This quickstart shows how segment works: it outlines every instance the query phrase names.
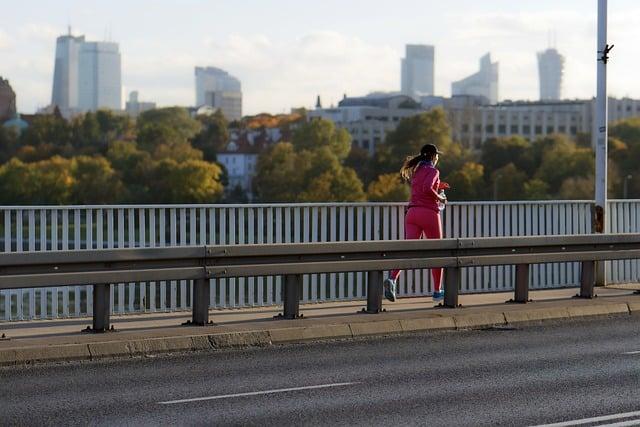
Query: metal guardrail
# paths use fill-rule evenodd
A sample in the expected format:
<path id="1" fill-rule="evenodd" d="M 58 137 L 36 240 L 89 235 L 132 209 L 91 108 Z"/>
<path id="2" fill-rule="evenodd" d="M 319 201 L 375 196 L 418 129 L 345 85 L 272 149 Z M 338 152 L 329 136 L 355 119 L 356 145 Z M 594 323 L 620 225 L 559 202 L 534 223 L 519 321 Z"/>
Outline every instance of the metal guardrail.
<path id="1" fill-rule="evenodd" d="M 110 284 L 131 281 L 194 280 L 194 287 L 192 324 L 205 325 L 209 323 L 210 279 L 284 275 L 283 301 L 284 307 L 283 319 L 299 318 L 302 275 L 318 273 L 368 272 L 367 313 L 379 313 L 382 307 L 382 271 L 393 269 L 446 268 L 444 307 L 457 307 L 462 268 L 501 265 L 516 265 L 515 302 L 528 302 L 529 265 L 557 262 L 581 262 L 581 297 L 593 297 L 596 261 L 640 259 L 640 234 L 616 234 L 612 235 L 586 235 L 480 238 L 428 240 L 236 245 L 66 251 L 10 253 L 0 253 L 0 290 L 6 289 L 79 285 L 93 285 L 93 331 L 100 332 L 110 329 Z"/>
<path id="2" fill-rule="evenodd" d="M 78 206 L 0 206 L 0 252 L 22 252 L 183 246 L 395 240 L 404 237 L 403 203 L 318 203 L 312 204 L 210 205 L 108 205 Z M 567 201 L 451 202 L 443 214 L 443 230 L 447 238 L 467 238 L 591 234 L 591 201 Z M 0 321 L 79 317 L 92 316 L 93 287 L 89 285 L 0 290 Z M 191 311 L 192 287 L 190 280 L 119 283 L 111 287 L 112 311 L 119 314 L 147 312 Z M 238 308 L 281 304 L 282 278 L 269 276 L 222 279 L 216 282 L 211 294 L 211 308 Z M 305 274 L 301 303 L 358 300 L 366 297 L 367 275 L 362 273 Z M 515 268 L 510 266 L 464 268 L 461 280 L 461 293 L 511 291 L 515 285 Z M 530 289 L 545 289 L 580 285 L 580 263 L 572 262 L 534 265 L 530 274 Z M 609 232 L 614 233 L 640 233 L 640 200 L 609 200 Z M 428 270 L 416 269 L 402 275 L 398 283 L 398 296 L 427 296 L 432 293 L 433 283 Z M 640 260 L 607 261 L 607 283 L 627 283 L 640 281 Z"/>

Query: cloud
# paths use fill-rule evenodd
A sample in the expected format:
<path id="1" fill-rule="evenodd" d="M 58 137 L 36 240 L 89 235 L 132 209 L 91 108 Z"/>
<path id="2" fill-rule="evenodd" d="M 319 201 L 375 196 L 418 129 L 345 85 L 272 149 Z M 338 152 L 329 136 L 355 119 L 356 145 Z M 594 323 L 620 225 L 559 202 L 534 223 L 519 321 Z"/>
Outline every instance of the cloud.
<path id="1" fill-rule="evenodd" d="M 4 50 L 9 49 L 12 45 L 12 43 L 9 37 L 4 31 L 0 29 L 0 50 Z"/>
<path id="2" fill-rule="evenodd" d="M 22 38 L 35 42 L 53 44 L 57 37 L 63 32 L 57 28 L 47 24 L 42 24 L 30 23 L 21 27 L 18 32 Z"/>
<path id="3" fill-rule="evenodd" d="M 400 53 L 388 46 L 375 45 L 356 37 L 347 36 L 337 32 L 321 31 L 304 34 L 299 37 L 278 43 L 263 34 L 232 35 L 220 40 L 208 38 L 203 40 L 203 48 L 196 53 L 164 54 L 158 57 L 157 52 L 142 53 L 138 51 L 123 56 L 123 80 L 128 90 L 137 89 L 145 100 L 156 101 L 159 105 L 192 104 L 194 99 L 194 66 L 216 66 L 224 69 L 241 80 L 244 94 L 243 109 L 245 113 L 252 114 L 265 111 L 276 112 L 288 111 L 292 106 L 312 106 L 318 93 L 322 96 L 326 104 L 339 101 L 344 93 L 351 95 L 361 95 L 374 90 L 397 90 L 399 86 L 399 63 Z"/>
<path id="4" fill-rule="evenodd" d="M 262 35 L 233 35 L 222 41 L 207 40 L 208 56 L 216 59 L 209 61 L 211 65 L 219 66 L 240 78 L 243 84 L 246 112 L 255 113 L 262 110 L 281 111 L 292 106 L 312 105 L 317 94 L 322 94 L 327 101 L 338 101 L 345 92 L 356 96 L 377 89 L 396 89 L 399 85 L 399 53 L 388 46 L 371 44 L 359 38 L 330 31 L 318 31 L 305 34 L 296 39 L 277 43 Z"/>

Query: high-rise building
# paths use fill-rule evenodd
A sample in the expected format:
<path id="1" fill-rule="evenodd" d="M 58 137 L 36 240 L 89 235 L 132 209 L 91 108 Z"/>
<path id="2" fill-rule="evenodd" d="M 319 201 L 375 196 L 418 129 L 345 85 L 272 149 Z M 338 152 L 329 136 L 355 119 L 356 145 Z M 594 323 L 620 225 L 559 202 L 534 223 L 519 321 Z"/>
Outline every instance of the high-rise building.
<path id="1" fill-rule="evenodd" d="M 239 80 L 223 70 L 215 67 L 195 67 L 196 106 L 207 105 L 220 109 L 226 118 L 231 121 L 241 119 L 242 115 L 242 97 L 241 84 Z"/>
<path id="2" fill-rule="evenodd" d="M 80 46 L 85 40 L 84 36 L 74 37 L 69 30 L 69 35 L 64 35 L 57 38 L 56 43 L 54 74 L 52 96 L 52 105 L 56 106 L 62 111 L 67 111 L 78 108 L 78 95 L 79 81 L 78 77 L 79 69 L 79 54 Z"/>
<path id="3" fill-rule="evenodd" d="M 121 82 L 121 59 L 117 43 L 107 42 L 86 42 L 80 45 L 79 56 L 79 83 L 78 106 L 81 111 L 93 111 L 104 108 L 114 110 L 122 110 L 121 93 L 122 89 Z"/>
<path id="4" fill-rule="evenodd" d="M 562 80 L 563 76 L 564 58 L 556 49 L 550 48 L 537 54 L 538 62 L 539 79 L 540 89 L 540 100 L 545 101 L 553 101 L 561 99 Z"/>
<path id="5" fill-rule="evenodd" d="M 0 123 L 6 120 L 13 119 L 16 115 L 16 95 L 9 83 L 9 81 L 4 79 L 0 76 Z"/>
<path id="6" fill-rule="evenodd" d="M 68 35 L 61 36 L 57 38 L 52 100 L 52 105 L 58 107 L 64 116 L 69 116 L 80 111 L 94 111 L 101 108 L 116 110 L 121 110 L 121 59 L 117 43 L 107 42 L 86 42 L 84 36 L 72 36 L 70 30 Z"/>
<path id="7" fill-rule="evenodd" d="M 434 46 L 428 45 L 406 45 L 406 50 L 405 57 L 401 61 L 401 90 L 402 94 L 416 98 L 423 96 L 434 95 Z"/>
<path id="8" fill-rule="evenodd" d="M 498 103 L 498 62 L 492 63 L 489 52 L 480 59 L 480 70 L 476 73 L 459 81 L 452 83 L 452 96 L 460 95 L 481 96 L 485 97 L 489 103 L 494 104 Z"/>
<path id="9" fill-rule="evenodd" d="M 138 91 L 132 91 L 129 96 L 129 100 L 126 102 L 126 106 L 125 110 L 130 116 L 135 117 L 146 111 L 152 110 L 156 108 L 156 103 L 152 102 L 145 102 L 139 101 L 139 95 Z"/>

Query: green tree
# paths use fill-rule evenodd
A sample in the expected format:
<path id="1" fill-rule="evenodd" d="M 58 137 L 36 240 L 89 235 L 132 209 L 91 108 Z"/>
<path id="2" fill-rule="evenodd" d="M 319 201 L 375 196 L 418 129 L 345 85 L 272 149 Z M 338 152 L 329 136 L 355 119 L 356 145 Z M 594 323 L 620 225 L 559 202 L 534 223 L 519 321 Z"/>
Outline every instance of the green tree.
<path id="1" fill-rule="evenodd" d="M 364 201 L 366 197 L 364 192 L 362 183 L 353 169 L 340 167 L 337 171 L 328 171 L 318 176 L 314 176 L 310 181 L 305 190 L 300 195 L 298 200 L 302 202 L 335 202 Z"/>
<path id="2" fill-rule="evenodd" d="M 150 187 L 154 186 L 153 179 L 153 169 L 154 165 L 151 156 L 148 152 L 138 149 L 136 142 L 120 141 L 114 141 L 110 146 L 107 152 L 107 158 L 123 183 L 125 188 L 119 199 L 124 202 L 134 202 L 141 203 L 153 201 L 150 194 Z"/>
<path id="3" fill-rule="evenodd" d="M 319 120 L 312 120 L 299 126 L 294 132 L 292 142 L 297 151 L 306 150 L 313 150 L 323 147 L 328 147 L 337 157 L 341 161 L 347 158 L 351 149 L 351 135 L 344 129 L 340 128 L 336 128 L 333 122 L 321 119 Z"/>
<path id="4" fill-rule="evenodd" d="M 345 159 L 344 165 L 355 170 L 358 176 L 366 186 L 368 185 L 376 179 L 376 173 L 374 161 L 369 155 L 368 150 L 356 146 L 352 146 L 349 156 Z"/>
<path id="5" fill-rule="evenodd" d="M 524 191 L 524 186 L 527 181 L 527 177 L 526 173 L 518 169 L 512 162 L 493 172 L 491 178 L 495 200 L 516 200 L 521 199 Z"/>
<path id="6" fill-rule="evenodd" d="M 593 199 L 595 185 L 595 181 L 593 175 L 588 176 L 574 177 L 567 177 L 562 183 L 559 189 L 559 195 L 562 199 L 571 200 L 589 200 Z"/>
<path id="7" fill-rule="evenodd" d="M 160 145 L 165 144 L 170 146 L 189 143 L 201 130 L 202 126 L 200 122 L 192 118 L 186 109 L 178 107 L 171 107 L 152 110 L 144 112 L 137 118 L 137 140 L 139 148 L 147 151 L 152 152 Z"/>
<path id="8" fill-rule="evenodd" d="M 410 189 L 408 185 L 402 182 L 402 180 L 398 173 L 397 173 L 379 175 L 376 180 L 370 183 L 367 189 L 367 197 L 369 201 L 377 202 L 392 201 L 400 202 L 401 201 L 408 201 L 410 194 Z"/>
<path id="9" fill-rule="evenodd" d="M 523 199 L 528 200 L 544 200 L 549 199 L 549 187 L 547 183 L 540 179 L 534 178 L 524 183 L 524 188 Z"/>
<path id="10" fill-rule="evenodd" d="M 60 155 L 66 157 L 73 156 L 72 131 L 70 124 L 62 117 L 55 115 L 36 115 L 31 122 L 29 126 L 25 131 L 20 134 L 20 147 L 32 146 L 36 148 L 33 157 L 37 160 L 47 159 L 55 155 Z"/>
<path id="11" fill-rule="evenodd" d="M 19 148 L 19 139 L 15 129 L 11 128 L 6 128 L 0 125 L 0 165 L 6 162 L 16 155 Z"/>
<path id="12" fill-rule="evenodd" d="M 447 196 L 449 200 L 461 201 L 466 200 L 479 200 L 486 196 L 484 176 L 484 165 L 473 162 L 467 162 L 460 168 L 454 171 L 447 177 L 446 182 L 450 184 L 451 188 L 447 192 Z"/>
<path id="13" fill-rule="evenodd" d="M 310 157 L 299 158 L 291 143 L 277 143 L 259 156 L 256 167 L 256 175 L 254 179 L 254 188 L 261 201 L 280 202 L 295 202 L 303 188 L 305 171 L 311 168 L 311 161 Z"/>
<path id="14" fill-rule="evenodd" d="M 31 186 L 33 180 L 32 176 L 33 172 L 29 165 L 15 158 L 0 166 L 0 202 L 5 205 L 18 204 L 26 205 L 32 203 L 32 193 L 33 189 Z"/>
<path id="15" fill-rule="evenodd" d="M 551 190 L 552 194 L 557 194 L 564 180 L 570 177 L 586 177 L 594 173 L 594 156 L 591 149 L 583 148 L 578 148 L 574 142 L 564 135 L 553 135 L 537 141 L 533 144 L 533 149 L 535 153 L 534 158 L 538 159 L 538 167 L 534 177 L 542 180 L 546 182 Z"/>
<path id="16" fill-rule="evenodd" d="M 197 119 L 201 122 L 202 126 L 201 132 L 195 136 L 192 143 L 195 148 L 201 150 L 204 156 L 204 160 L 215 162 L 217 153 L 223 150 L 229 139 L 228 123 L 221 111 L 219 109 L 215 114 L 208 116 L 198 116 Z"/>
<path id="17" fill-rule="evenodd" d="M 365 196 L 362 183 L 353 169 L 344 167 L 330 146 L 325 145 L 315 149 L 303 149 L 297 152 L 292 143 L 278 143 L 259 156 L 254 181 L 254 188 L 261 201 L 293 202 L 300 201 L 351 201 L 364 200 Z"/>
<path id="18" fill-rule="evenodd" d="M 484 142 L 481 148 L 481 161 L 485 169 L 486 173 L 490 174 L 494 171 L 507 165 L 512 163 L 519 169 L 531 176 L 535 171 L 533 155 L 531 151 L 531 142 L 520 136 L 512 136 L 504 138 L 491 138 Z"/>

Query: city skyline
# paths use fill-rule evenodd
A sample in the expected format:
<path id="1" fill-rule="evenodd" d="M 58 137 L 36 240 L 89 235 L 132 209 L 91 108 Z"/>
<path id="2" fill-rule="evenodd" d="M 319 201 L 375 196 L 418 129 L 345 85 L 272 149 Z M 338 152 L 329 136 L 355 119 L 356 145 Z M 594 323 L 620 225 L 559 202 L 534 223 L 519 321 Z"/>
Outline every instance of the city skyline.
<path id="1" fill-rule="evenodd" d="M 557 35 L 556 47 L 566 58 L 563 94 L 565 98 L 591 98 L 595 92 L 595 2 L 568 0 L 560 6 L 545 0 L 533 5 L 515 5 L 499 0 L 489 6 L 461 0 L 442 5 L 435 2 L 401 1 L 390 10 L 373 1 L 366 10 L 347 3 L 335 20 L 331 14 L 338 2 L 331 0 L 312 11 L 292 2 L 276 1 L 267 6 L 252 0 L 239 7 L 224 1 L 214 6 L 198 1 L 187 1 L 178 5 L 161 1 L 150 14 L 148 6 L 140 3 L 125 7 L 123 2 L 115 1 L 107 6 L 96 2 L 61 1 L 54 8 L 44 2 L 30 2 L 12 7 L 13 20 L 0 24 L 0 75 L 9 79 L 17 94 L 19 111 L 28 113 L 47 105 L 50 98 L 56 37 L 64 33 L 68 24 L 74 26 L 74 34 L 85 34 L 88 39 L 117 41 L 121 49 L 124 93 L 137 90 L 147 99 L 160 105 L 191 105 L 193 101 L 193 66 L 210 64 L 227 70 L 243 82 L 244 108 L 247 114 L 265 112 L 280 113 L 297 106 L 311 107 L 319 92 L 326 105 L 337 104 L 344 92 L 353 97 L 375 91 L 396 91 L 400 89 L 400 63 L 406 44 L 428 44 L 436 47 L 435 95 L 450 96 L 450 84 L 474 72 L 479 57 L 488 51 L 500 65 L 500 99 L 538 99 L 536 52 L 546 49 L 548 30 L 554 30 Z M 611 96 L 640 96 L 640 83 L 634 80 L 636 56 L 632 49 L 636 30 L 634 22 L 640 14 L 640 8 L 629 0 L 610 0 L 609 38 L 616 45 L 609 68 L 609 87 Z M 214 27 L 207 23 L 212 16 L 222 17 Z M 417 25 L 429 17 L 430 26 Z M 147 15 L 153 19 L 138 19 Z"/>

